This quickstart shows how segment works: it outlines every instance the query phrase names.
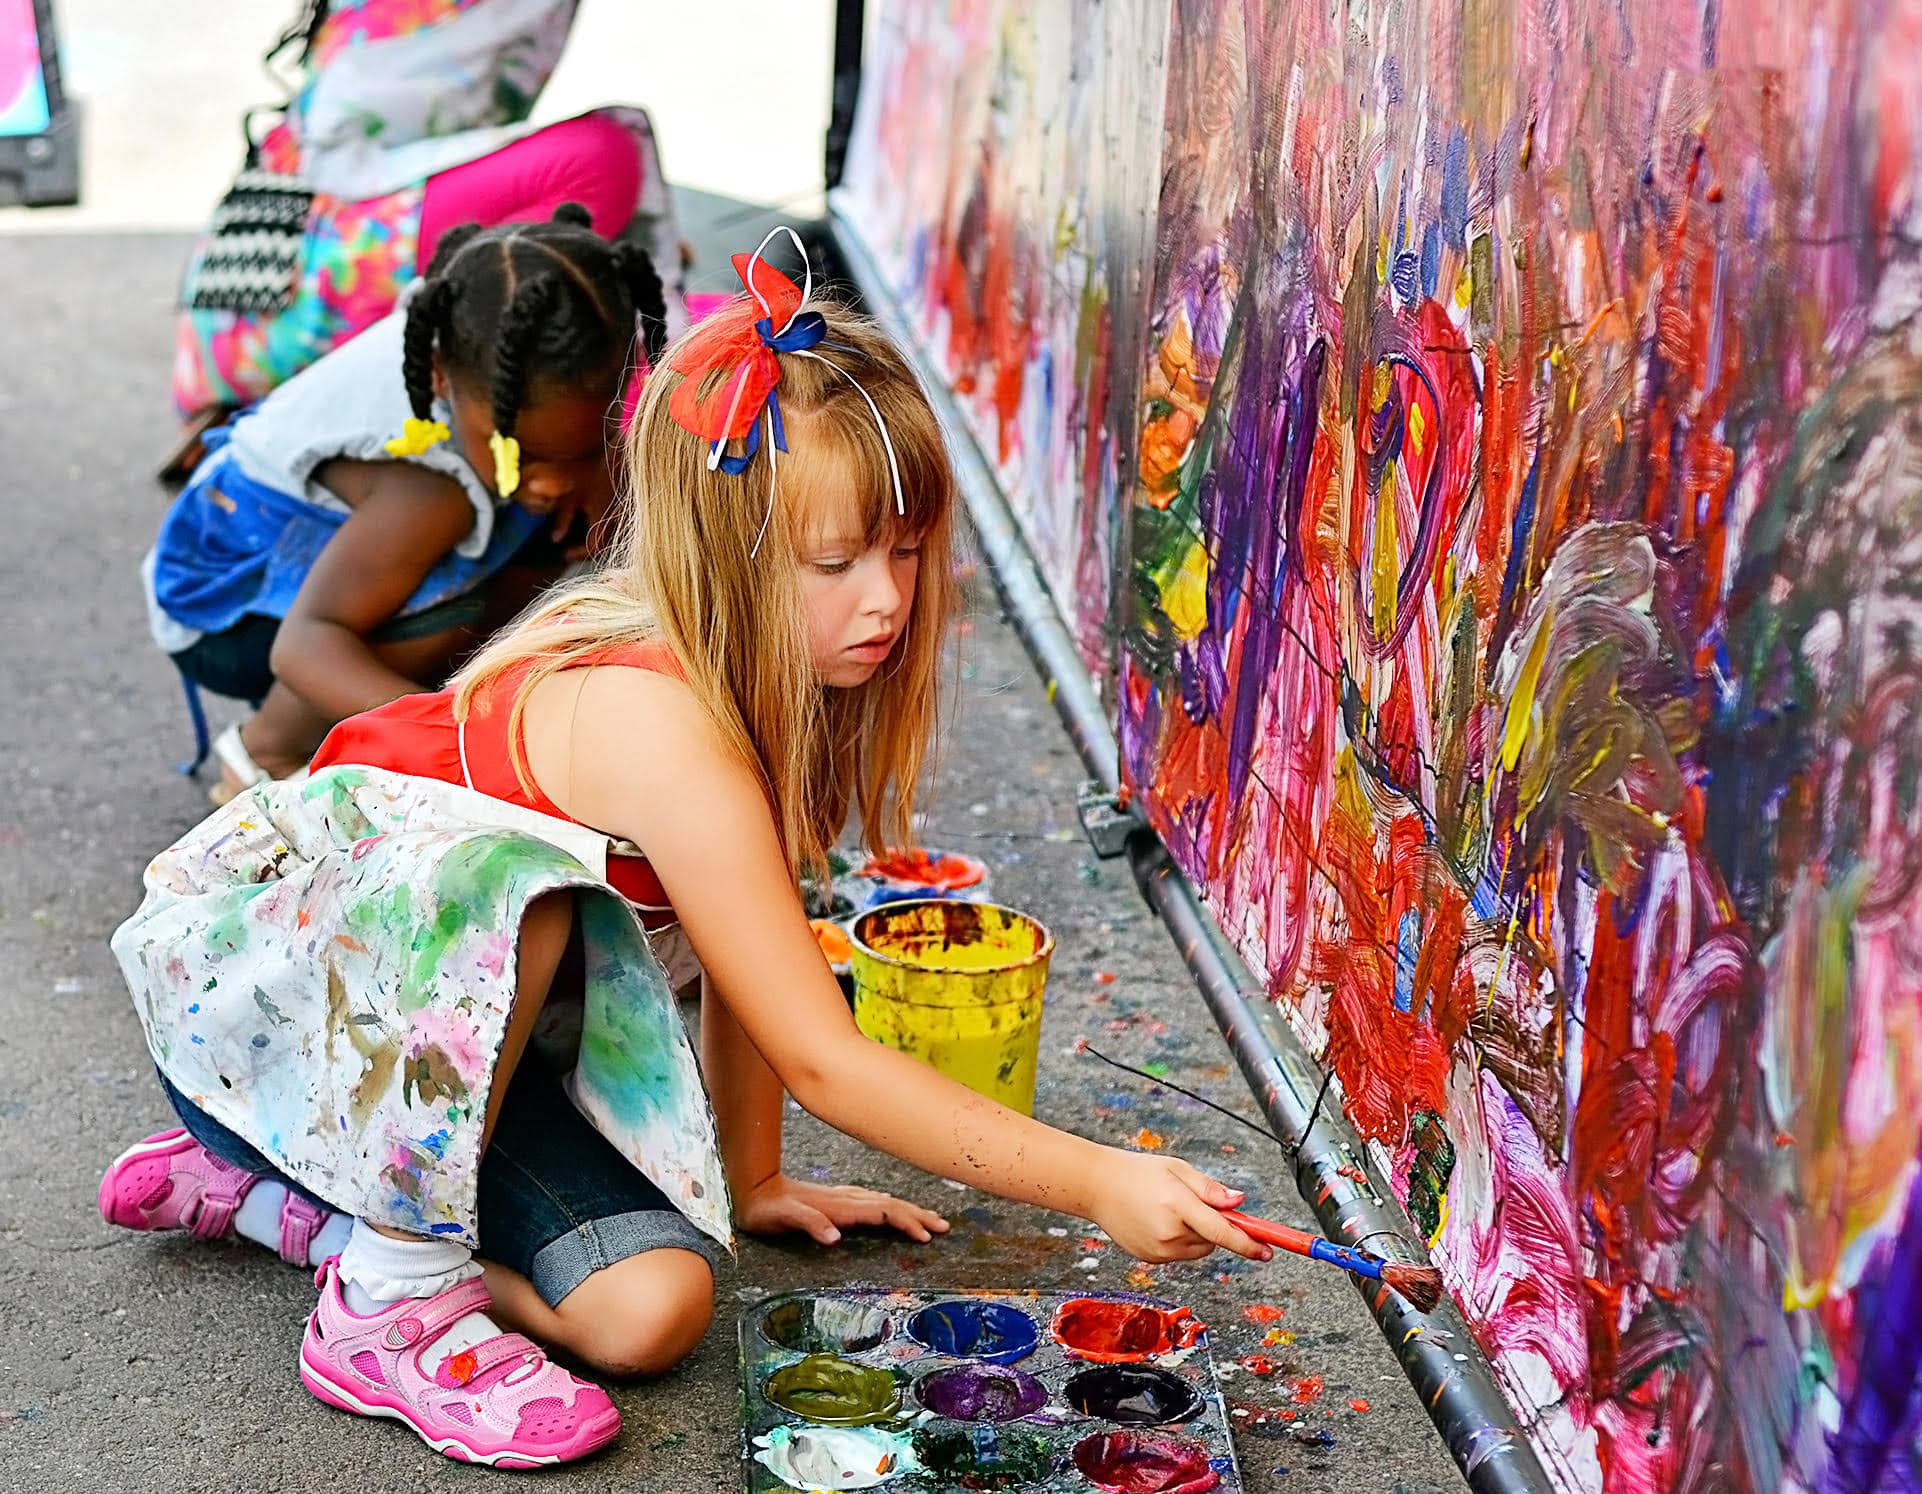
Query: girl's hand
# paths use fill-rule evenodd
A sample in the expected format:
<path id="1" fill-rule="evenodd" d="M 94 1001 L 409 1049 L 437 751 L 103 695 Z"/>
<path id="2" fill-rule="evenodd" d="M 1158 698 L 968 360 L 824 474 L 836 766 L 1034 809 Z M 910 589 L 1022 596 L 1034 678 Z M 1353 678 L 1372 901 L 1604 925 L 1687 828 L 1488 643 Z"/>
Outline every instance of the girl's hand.
<path id="1" fill-rule="evenodd" d="M 778 1172 L 740 1198 L 735 1212 L 741 1230 L 759 1235 L 803 1231 L 819 1243 L 830 1246 L 841 1239 L 842 1227 L 858 1225 L 891 1226 L 918 1242 L 928 1242 L 934 1233 L 946 1233 L 951 1225 L 935 1212 L 884 1193 L 856 1186 L 837 1186 L 800 1182 Z"/>
<path id="2" fill-rule="evenodd" d="M 1157 1263 L 1201 1258 L 1218 1246 L 1259 1262 L 1272 1259 L 1273 1249 L 1253 1240 L 1223 1218 L 1220 1210 L 1237 1207 L 1246 1196 L 1203 1174 L 1183 1160 L 1110 1149 L 1111 1164 L 1103 1169 L 1091 1218 L 1123 1249 L 1142 1262 Z"/>

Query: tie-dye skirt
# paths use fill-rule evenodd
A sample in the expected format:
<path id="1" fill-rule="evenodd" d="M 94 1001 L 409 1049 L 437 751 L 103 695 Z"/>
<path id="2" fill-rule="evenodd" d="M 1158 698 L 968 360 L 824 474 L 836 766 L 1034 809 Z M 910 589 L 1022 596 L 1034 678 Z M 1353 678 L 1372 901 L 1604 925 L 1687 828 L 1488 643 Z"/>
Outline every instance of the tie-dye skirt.
<path id="1" fill-rule="evenodd" d="M 483 1118 L 515 989 L 518 930 L 529 902 L 545 894 L 572 889 L 587 961 L 568 1091 L 584 1114 L 705 1233 L 731 1248 L 730 1208 L 710 1109 L 664 963 L 630 908 L 605 882 L 606 837 L 450 784 L 363 767 L 334 767 L 305 780 L 263 784 L 230 802 L 150 863 L 142 905 L 112 938 L 155 1063 L 179 1091 L 337 1209 L 392 1227 L 475 1242 L 477 1179 Z"/>

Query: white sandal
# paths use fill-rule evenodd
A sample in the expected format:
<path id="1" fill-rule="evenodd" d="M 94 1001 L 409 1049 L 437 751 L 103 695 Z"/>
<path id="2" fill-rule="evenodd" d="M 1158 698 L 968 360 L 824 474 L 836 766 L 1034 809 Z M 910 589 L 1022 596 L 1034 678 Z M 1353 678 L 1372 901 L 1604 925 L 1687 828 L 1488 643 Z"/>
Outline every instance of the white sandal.
<path id="1" fill-rule="evenodd" d="M 214 805 L 221 806 L 262 783 L 274 781 L 271 775 L 254 761 L 244 743 L 240 723 L 231 725 L 212 742 L 211 753 L 221 772 L 221 778 L 208 789 L 208 797 Z M 290 778 L 305 778 L 309 771 L 305 766 Z"/>

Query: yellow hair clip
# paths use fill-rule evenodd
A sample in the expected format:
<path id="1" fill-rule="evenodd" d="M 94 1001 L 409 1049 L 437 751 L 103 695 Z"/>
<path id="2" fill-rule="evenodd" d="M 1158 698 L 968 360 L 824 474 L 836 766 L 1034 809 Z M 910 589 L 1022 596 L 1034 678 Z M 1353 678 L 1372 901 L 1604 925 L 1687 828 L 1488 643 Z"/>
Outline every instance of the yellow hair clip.
<path id="1" fill-rule="evenodd" d="M 502 498 L 511 497 L 520 484 L 520 448 L 517 439 L 511 436 L 503 436 L 497 429 L 490 437 L 489 446 L 494 458 L 495 466 L 496 491 Z"/>
<path id="2" fill-rule="evenodd" d="M 441 421 L 409 417 L 404 422 L 402 435 L 387 441 L 384 446 L 388 454 L 397 458 L 420 456 L 432 447 L 450 439 L 450 429 Z"/>

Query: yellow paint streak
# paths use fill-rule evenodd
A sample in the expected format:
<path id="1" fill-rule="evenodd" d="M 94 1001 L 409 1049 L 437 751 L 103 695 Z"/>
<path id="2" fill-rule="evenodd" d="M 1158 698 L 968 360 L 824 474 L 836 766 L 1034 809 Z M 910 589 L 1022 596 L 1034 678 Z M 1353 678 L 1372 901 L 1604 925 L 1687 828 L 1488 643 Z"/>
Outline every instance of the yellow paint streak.
<path id="1" fill-rule="evenodd" d="M 1378 412 L 1385 406 L 1392 392 L 1393 376 L 1390 366 L 1384 362 L 1376 365 L 1371 382 L 1371 409 Z"/>
<path id="2" fill-rule="evenodd" d="M 1397 591 L 1400 563 L 1395 496 L 1391 487 L 1384 490 L 1374 510 L 1374 541 L 1371 575 L 1373 593 L 1372 620 L 1377 633 L 1385 636 L 1395 629 L 1397 618 Z"/>
<path id="3" fill-rule="evenodd" d="M 1795 1274 L 1784 1285 L 1783 1306 L 1785 1311 L 1800 1311 L 1813 1309 L 1821 1305 L 1829 1294 L 1829 1282 L 1825 1279 L 1812 1282 L 1801 1282 Z"/>
<path id="4" fill-rule="evenodd" d="M 1445 1190 L 1440 1199 L 1440 1211 L 1436 1228 L 1426 1240 L 1426 1244 L 1432 1252 L 1437 1247 L 1445 1231 L 1450 1211 L 1450 1198 Z"/>
<path id="5" fill-rule="evenodd" d="M 1505 771 L 1514 772 L 1533 725 L 1537 692 L 1554 621 L 1553 611 L 1543 616 L 1539 622 L 1507 709 L 1501 751 L 1501 762 Z"/>
<path id="6" fill-rule="evenodd" d="M 1161 605 L 1180 640 L 1185 642 L 1199 635 L 1207 621 L 1207 596 L 1208 558 L 1205 546 L 1197 542 L 1190 547 L 1179 570 L 1161 586 Z"/>

